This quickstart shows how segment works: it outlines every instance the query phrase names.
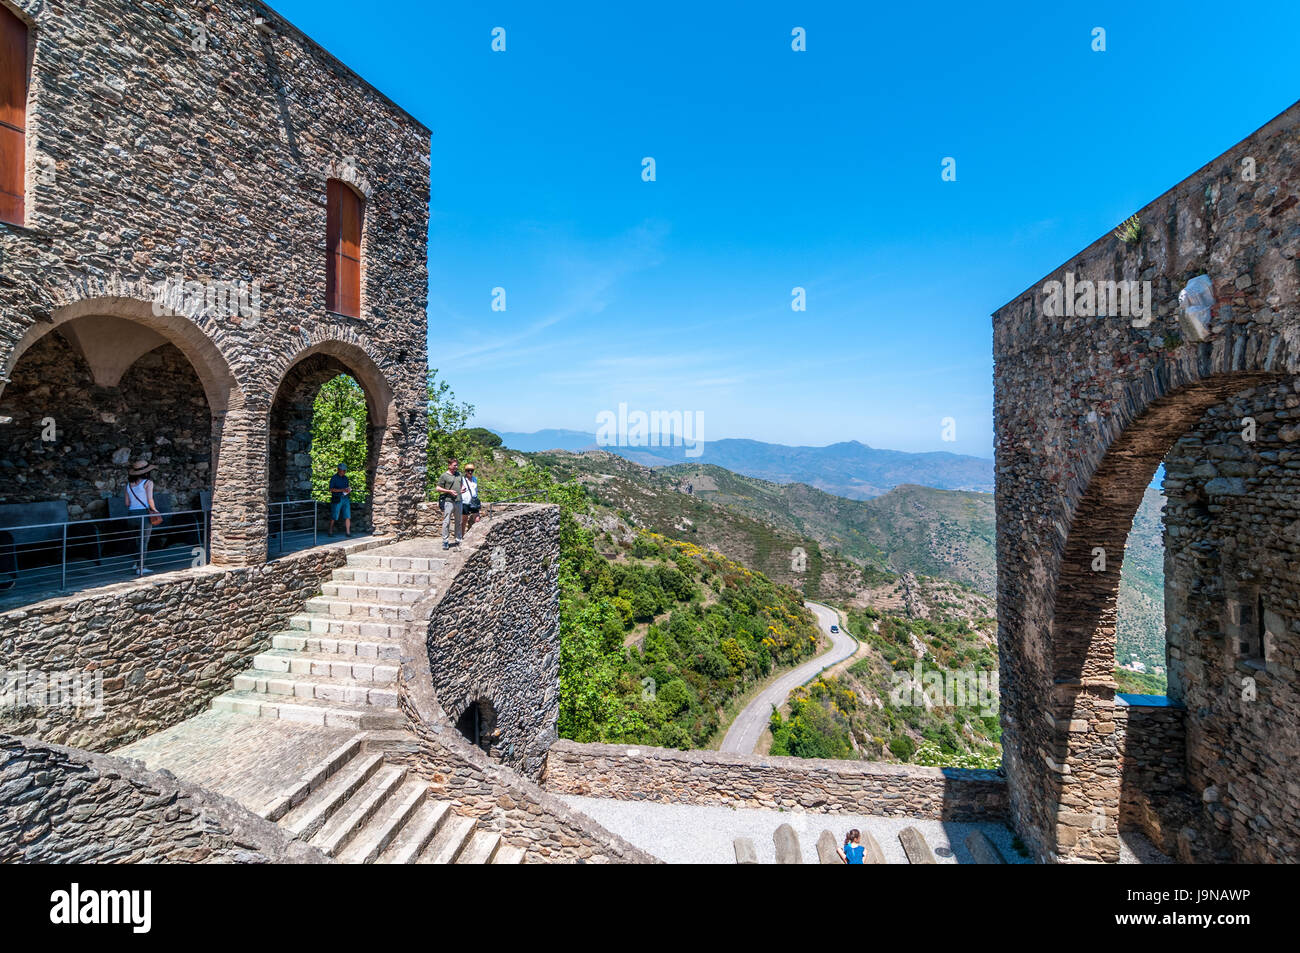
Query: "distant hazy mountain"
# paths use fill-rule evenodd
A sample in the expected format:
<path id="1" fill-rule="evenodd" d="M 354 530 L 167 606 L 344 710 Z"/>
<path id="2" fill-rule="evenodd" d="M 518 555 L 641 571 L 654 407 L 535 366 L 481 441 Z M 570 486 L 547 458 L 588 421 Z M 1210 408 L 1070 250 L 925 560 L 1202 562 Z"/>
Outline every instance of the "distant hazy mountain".
<path id="1" fill-rule="evenodd" d="M 495 431 L 501 438 L 505 447 L 523 452 L 539 452 L 549 450 L 559 450 L 578 451 L 597 448 L 595 434 L 563 429 L 545 429 L 530 433 Z"/>
<path id="2" fill-rule="evenodd" d="M 873 448 L 857 441 L 842 442 L 823 447 L 794 447 L 745 439 L 726 439 L 704 442 L 700 455 L 688 457 L 683 446 L 601 448 L 646 466 L 657 467 L 678 464 L 712 464 L 740 474 L 782 484 L 802 483 L 835 495 L 853 499 L 869 499 L 883 495 L 898 485 L 913 484 L 941 489 L 992 492 L 994 483 L 993 460 L 945 452 L 913 453 Z M 555 449 L 578 451 L 596 448 L 596 434 L 566 430 L 545 430 L 530 434 L 500 433 L 505 446 L 527 453 Z"/>

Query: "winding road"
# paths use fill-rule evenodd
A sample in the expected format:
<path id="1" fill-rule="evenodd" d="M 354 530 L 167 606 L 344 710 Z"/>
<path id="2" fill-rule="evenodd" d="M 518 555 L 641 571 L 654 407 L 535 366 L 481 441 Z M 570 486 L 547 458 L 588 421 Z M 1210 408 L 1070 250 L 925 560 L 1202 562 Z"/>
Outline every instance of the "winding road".
<path id="1" fill-rule="evenodd" d="M 832 641 L 832 647 L 826 652 L 792 670 L 779 678 L 764 690 L 738 714 L 727 731 L 719 750 L 731 753 L 752 753 L 769 724 L 773 708 L 781 706 L 791 691 L 810 680 L 823 670 L 851 656 L 857 650 L 857 642 L 843 630 L 833 633 L 829 629 L 840 621 L 832 608 L 807 601 L 806 606 L 816 615 L 820 626 Z"/>

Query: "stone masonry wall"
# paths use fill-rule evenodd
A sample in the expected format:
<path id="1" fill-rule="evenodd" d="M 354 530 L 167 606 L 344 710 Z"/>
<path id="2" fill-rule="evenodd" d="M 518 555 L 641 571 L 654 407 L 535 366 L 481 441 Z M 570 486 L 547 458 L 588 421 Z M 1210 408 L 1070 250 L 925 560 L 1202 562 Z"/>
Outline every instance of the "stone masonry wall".
<path id="1" fill-rule="evenodd" d="M 159 467 L 152 475 L 157 491 L 171 494 L 174 509 L 199 508 L 198 491 L 210 489 L 212 476 L 212 419 L 201 384 L 190 364 L 175 347 L 167 344 L 139 358 L 115 388 L 97 388 L 83 362 L 57 332 L 40 339 L 26 354 L 0 400 L 0 417 L 9 416 L 13 421 L 0 427 L 0 475 L 3 503 L 16 503 L 65 499 L 68 503 L 71 520 L 108 517 L 107 499 L 123 497 L 128 463 L 144 458 Z M 44 420 L 52 417 L 57 426 L 53 441 L 43 440 Z"/>
<path id="2" fill-rule="evenodd" d="M 274 12 L 254 0 L 156 0 L 0 0 L 30 24 L 33 48 L 28 105 L 27 220 L 24 226 L 0 225 L 0 392 L 31 342 L 66 321 L 117 317 L 161 335 L 185 353 L 205 387 L 219 444 L 214 475 L 213 560 L 232 566 L 265 561 L 268 418 L 271 400 L 289 367 L 311 354 L 328 353 L 344 362 L 371 396 L 378 465 L 373 501 L 377 529 L 406 531 L 424 486 L 429 131 Z M 329 178 L 341 179 L 364 196 L 361 317 L 347 317 L 326 310 L 326 191 Z M 191 313 L 183 305 L 155 308 L 154 285 L 164 281 L 196 283 L 201 292 L 220 282 L 242 282 L 258 291 L 252 316 L 212 307 Z M 267 34 L 253 26 L 259 16 L 270 26 Z"/>
<path id="3" fill-rule="evenodd" d="M 1166 588 L 1171 607 L 1168 646 L 1171 688 L 1187 707 L 1186 778 L 1190 796 L 1202 809 L 1197 837 L 1204 849 L 1241 862 L 1300 861 L 1300 790 L 1293 770 L 1300 751 L 1300 475 L 1300 380 L 1299 376 L 1250 391 L 1212 409 L 1166 458 Z M 1244 421 L 1254 421 L 1254 440 L 1243 440 Z"/>
<path id="4" fill-rule="evenodd" d="M 234 801 L 179 781 L 169 773 L 143 770 L 139 764 L 0 733 L 0 863 L 330 863 L 330 858 L 290 837 L 276 825 L 253 814 Z"/>
<path id="5" fill-rule="evenodd" d="M 484 827 L 499 832 L 509 843 L 526 848 L 532 858 L 556 862 L 655 862 L 653 857 L 638 850 L 542 790 L 533 780 L 542 770 L 548 746 L 553 742 L 558 714 L 558 508 L 545 504 L 500 504 L 447 556 L 448 564 L 439 574 L 452 583 L 413 608 L 416 619 L 429 617 L 428 626 L 409 624 L 398 683 L 398 702 L 417 741 L 403 760 Z M 501 734 L 488 753 L 459 734 L 454 723 L 467 704 L 486 697 L 495 709 Z M 436 537 L 437 506 L 423 504 L 417 517 L 423 536 Z"/>
<path id="6" fill-rule="evenodd" d="M 999 639 L 1004 758 L 1012 818 L 1023 840 L 1040 859 L 1116 861 L 1122 777 L 1116 742 L 1114 663 L 1115 604 L 1126 536 L 1145 487 L 1173 444 L 1215 406 L 1255 387 L 1278 387 L 1300 371 L 1300 113 L 1298 103 L 1135 214 L 1142 227 L 1132 242 L 1108 233 L 994 314 Z M 1150 320 L 1112 303 L 1090 307 L 1082 282 L 1150 281 Z M 1251 532 L 1263 540 L 1295 523 L 1294 495 L 1264 501 L 1251 514 Z M 1210 278 L 1215 303 L 1200 327 L 1179 304 L 1179 292 L 1201 274 Z M 1232 742 L 1242 745 L 1241 763 L 1294 762 L 1293 734 L 1283 734 L 1266 753 L 1251 736 Z M 1074 314 L 1049 313 L 1049 281 L 1073 284 L 1078 294 Z M 1194 750 L 1202 737 L 1201 708 L 1188 703 L 1187 738 Z M 1287 711 L 1283 695 L 1260 695 L 1263 704 L 1277 707 L 1263 722 L 1280 724 Z M 1284 441 L 1288 427 L 1279 419 L 1260 425 Z M 1200 584 L 1213 601 L 1213 579 L 1185 579 L 1189 592 Z M 1285 468 L 1295 460 L 1296 449 L 1278 449 L 1276 462 Z M 1294 805 L 1295 788 L 1276 793 Z M 1275 827 L 1286 815 L 1266 817 Z"/>
<path id="7" fill-rule="evenodd" d="M 533 780 L 540 775 L 549 745 L 555 740 L 559 709 L 559 598 L 558 594 L 559 516 L 558 506 L 498 505 L 493 516 L 478 523 L 468 538 L 474 546 L 432 611 L 425 646 L 438 703 L 453 724 L 470 705 L 487 699 L 495 713 L 499 735 L 491 742 L 491 755 Z M 441 515 L 436 506 L 425 504 L 420 518 L 423 523 L 430 514 Z"/>
<path id="8" fill-rule="evenodd" d="M 562 739 L 551 746 L 542 785 L 551 793 L 659 802 L 802 811 L 813 813 L 852 813 L 959 821 L 1002 820 L 1006 815 L 1005 782 L 996 772 L 864 762 L 730 754 L 712 751 L 686 751 L 627 745 L 581 744 Z"/>
<path id="9" fill-rule="evenodd" d="M 0 668 L 9 680 L 25 673 L 74 673 L 103 679 L 103 714 L 96 716 L 68 705 L 0 708 L 0 730 L 93 750 L 109 750 L 169 727 L 203 710 L 214 696 L 228 689 L 233 676 L 247 669 L 254 655 L 269 648 L 270 635 L 285 628 L 288 616 L 301 611 L 304 600 L 318 593 L 334 569 L 344 565 L 347 553 L 377 545 L 373 540 L 294 553 L 260 567 L 232 569 L 211 566 L 148 577 L 0 613 Z"/>
<path id="10" fill-rule="evenodd" d="M 1178 704 L 1147 705 L 1134 701 L 1115 705 L 1116 747 L 1122 776 L 1119 821 L 1121 828 L 1135 828 L 1143 833 L 1158 847 L 1170 855 L 1178 853 L 1177 837 L 1186 820 L 1186 759 L 1185 710 Z"/>

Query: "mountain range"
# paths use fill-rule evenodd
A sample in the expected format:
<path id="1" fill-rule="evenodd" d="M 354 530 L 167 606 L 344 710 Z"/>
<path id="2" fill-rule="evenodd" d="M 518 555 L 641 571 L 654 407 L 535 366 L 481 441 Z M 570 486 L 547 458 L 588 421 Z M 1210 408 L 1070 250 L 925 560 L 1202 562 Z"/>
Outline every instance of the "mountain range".
<path id="1" fill-rule="evenodd" d="M 648 467 L 715 465 L 735 473 L 780 484 L 803 484 L 847 499 L 864 500 L 882 496 L 897 486 L 913 484 L 941 489 L 992 493 L 994 482 L 993 460 L 941 451 L 916 453 L 874 448 L 854 440 L 821 447 L 783 445 L 738 438 L 702 442 L 698 448 L 678 446 L 598 446 L 596 434 L 579 431 L 551 429 L 527 433 L 499 432 L 506 447 L 525 452 L 564 450 L 575 452 L 602 449 Z"/>

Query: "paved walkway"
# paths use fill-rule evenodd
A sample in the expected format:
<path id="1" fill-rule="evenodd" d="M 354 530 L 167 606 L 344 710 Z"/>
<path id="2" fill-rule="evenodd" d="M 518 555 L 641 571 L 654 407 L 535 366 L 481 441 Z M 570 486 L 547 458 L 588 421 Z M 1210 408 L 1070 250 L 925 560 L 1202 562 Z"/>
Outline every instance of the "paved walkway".
<path id="1" fill-rule="evenodd" d="M 981 830 L 990 838 L 1009 863 L 1028 863 L 1011 847 L 1013 836 L 1009 828 L 997 823 L 963 823 L 913 819 L 786 812 L 761 809 L 735 809 L 719 806 L 684 805 L 570 796 L 561 799 L 616 834 L 669 863 L 735 864 L 733 838 L 746 836 L 753 841 L 760 863 L 775 863 L 773 833 L 782 823 L 789 823 L 797 833 L 805 863 L 817 864 L 816 841 L 822 830 L 830 830 L 839 842 L 852 827 L 874 835 L 889 863 L 907 864 L 897 833 L 912 825 L 922 833 L 941 864 L 974 863 L 964 842 L 970 831 Z"/>
<path id="2" fill-rule="evenodd" d="M 115 756 L 143 761 L 148 769 L 166 769 L 185 780 L 237 800 L 252 811 L 260 810 L 276 795 L 296 782 L 300 777 L 355 734 L 352 729 L 336 729 L 209 710 L 173 727 L 111 752 Z"/>
<path id="3" fill-rule="evenodd" d="M 719 751 L 734 753 L 752 753 L 768 727 L 773 709 L 783 705 L 791 691 L 809 681 L 825 668 L 834 665 L 853 654 L 857 648 L 857 642 L 843 631 L 832 633 L 830 627 L 838 624 L 838 616 L 831 608 L 819 604 L 808 602 L 806 606 L 814 612 L 822 629 L 832 642 L 831 649 L 777 679 L 738 714 L 725 735 Z"/>

